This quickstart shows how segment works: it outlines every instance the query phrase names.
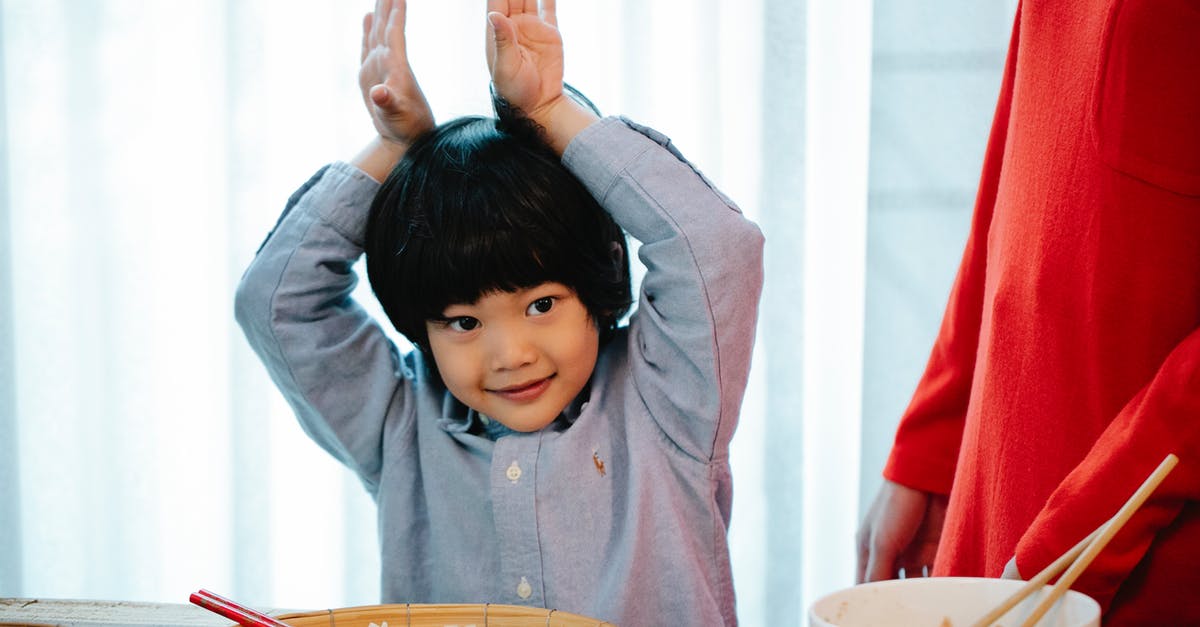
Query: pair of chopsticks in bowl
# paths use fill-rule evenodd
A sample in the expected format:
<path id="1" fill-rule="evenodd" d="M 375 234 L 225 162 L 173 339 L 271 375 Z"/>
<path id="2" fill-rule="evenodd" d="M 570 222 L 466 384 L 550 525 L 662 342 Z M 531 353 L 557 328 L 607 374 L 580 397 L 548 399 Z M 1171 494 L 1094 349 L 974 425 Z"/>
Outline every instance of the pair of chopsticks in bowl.
<path id="1" fill-rule="evenodd" d="M 237 623 L 243 627 L 290 627 L 288 624 L 246 606 L 241 605 L 202 588 L 197 592 L 190 595 L 190 602 L 220 615 Z"/>
<path id="2" fill-rule="evenodd" d="M 1042 589 L 1052 578 L 1066 571 L 1021 626 L 1033 627 L 1066 592 L 1093 560 L 1140 507 L 1178 462 L 1178 458 L 1173 454 L 1168 454 L 1158 466 L 1113 517 L 1101 525 L 1077 544 L 1032 578 L 1016 592 L 975 623 L 971 627 L 985 627 L 989 626 L 1035 591 Z"/>

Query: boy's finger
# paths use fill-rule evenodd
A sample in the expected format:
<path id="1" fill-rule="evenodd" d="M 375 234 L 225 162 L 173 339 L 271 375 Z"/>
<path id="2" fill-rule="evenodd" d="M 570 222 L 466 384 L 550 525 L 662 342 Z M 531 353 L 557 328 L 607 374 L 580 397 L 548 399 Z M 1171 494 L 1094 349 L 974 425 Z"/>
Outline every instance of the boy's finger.
<path id="1" fill-rule="evenodd" d="M 361 49 L 360 64 L 364 62 L 370 49 L 369 43 L 369 39 L 372 26 L 373 13 L 368 13 L 364 15 L 363 22 L 362 51 Z"/>
<path id="2" fill-rule="evenodd" d="M 388 17 L 386 30 L 387 42 L 394 52 L 399 52 L 406 55 L 405 23 L 406 24 L 406 0 L 395 0 Z"/>
<path id="3" fill-rule="evenodd" d="M 515 34 L 512 22 L 506 17 L 498 13 L 488 13 L 488 19 L 491 24 L 494 44 L 493 60 L 491 69 L 494 82 L 498 77 L 502 80 L 513 73 L 514 59 L 519 60 L 519 56 L 513 53 L 515 49 L 514 42 Z"/>
<path id="4" fill-rule="evenodd" d="M 375 0 L 375 7 L 373 13 L 371 36 L 373 40 L 372 45 L 378 40 L 378 36 L 379 20 L 374 18 L 382 15 L 381 12 L 383 0 Z"/>
<path id="5" fill-rule="evenodd" d="M 557 28 L 556 9 L 556 4 L 555 0 L 543 0 L 542 2 L 541 17 L 545 22 Z"/>
<path id="6" fill-rule="evenodd" d="M 524 0 L 521 12 L 535 16 L 539 14 L 538 5 L 538 0 Z"/>
<path id="7" fill-rule="evenodd" d="M 491 39 L 494 44 L 495 52 L 498 59 L 504 52 L 504 51 L 511 46 L 513 37 L 511 28 L 511 23 L 508 18 L 497 12 L 490 12 L 487 17 L 490 25 L 490 29 Z"/>
<path id="8" fill-rule="evenodd" d="M 495 28 L 492 15 L 498 12 L 491 10 L 491 4 L 494 4 L 493 0 L 489 0 L 489 9 L 485 14 L 485 54 L 489 70 L 494 66 L 495 58 L 495 49 L 496 45 L 495 38 Z"/>
<path id="9" fill-rule="evenodd" d="M 369 92 L 369 96 L 374 104 L 381 109 L 391 110 L 391 91 L 384 85 L 380 84 L 372 87 Z"/>
<path id="10" fill-rule="evenodd" d="M 376 43 L 378 43 L 386 41 L 385 36 L 387 26 L 389 22 L 389 15 L 392 5 L 392 0 L 376 0 L 376 4 L 375 17 L 373 21 L 374 25 L 374 30 L 373 35 Z"/>
<path id="11" fill-rule="evenodd" d="M 487 14 L 487 18 L 489 27 L 489 35 L 493 41 L 498 43 L 508 36 L 504 29 L 505 23 L 508 19 L 501 13 L 493 11 Z"/>
<path id="12" fill-rule="evenodd" d="M 487 0 L 487 13 L 496 12 L 506 15 L 509 13 L 509 4 L 508 0 Z"/>

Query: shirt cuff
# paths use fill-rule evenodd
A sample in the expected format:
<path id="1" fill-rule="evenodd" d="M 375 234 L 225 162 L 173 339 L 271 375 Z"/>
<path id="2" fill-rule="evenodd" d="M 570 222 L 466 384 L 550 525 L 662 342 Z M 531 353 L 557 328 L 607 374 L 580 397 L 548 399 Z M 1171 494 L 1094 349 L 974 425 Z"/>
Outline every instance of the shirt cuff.
<path id="1" fill-rule="evenodd" d="M 309 206 L 319 219 L 328 224 L 349 241 L 361 248 L 364 242 L 366 224 L 370 207 L 381 185 L 367 174 L 349 163 L 341 162 L 333 162 L 327 169 L 322 177 L 308 194 L 326 199 L 319 203 Z"/>
<path id="2" fill-rule="evenodd" d="M 564 152 L 562 159 L 564 165 L 602 202 L 604 194 L 630 165 L 654 145 L 665 146 L 669 143 L 666 137 L 650 129 L 638 126 L 623 117 L 606 117 L 592 124 L 576 135 Z"/>

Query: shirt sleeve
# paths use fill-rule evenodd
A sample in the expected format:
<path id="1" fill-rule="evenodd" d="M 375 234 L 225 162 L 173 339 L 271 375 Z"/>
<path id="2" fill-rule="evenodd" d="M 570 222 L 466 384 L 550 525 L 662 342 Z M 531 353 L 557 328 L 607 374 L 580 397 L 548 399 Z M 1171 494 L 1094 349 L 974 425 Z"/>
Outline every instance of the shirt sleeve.
<path id="1" fill-rule="evenodd" d="M 973 380 L 982 322 L 989 233 L 1001 175 L 1014 87 L 1019 36 L 1020 12 L 1018 8 L 1011 37 L 1002 84 L 986 150 L 970 233 L 929 360 L 908 407 L 901 418 L 890 455 L 883 473 L 885 478 L 908 487 L 932 493 L 949 494 L 955 472 Z"/>
<path id="2" fill-rule="evenodd" d="M 396 348 L 369 314 L 350 296 L 358 279 L 351 267 L 361 255 L 367 212 L 379 184 L 350 164 L 334 163 L 321 171 L 291 198 L 282 216 L 241 279 L 235 299 L 235 315 L 248 340 L 308 434 L 326 451 L 358 473 L 373 494 L 380 473 L 382 429 L 392 403 L 400 404 L 407 396 L 400 393 L 408 380 Z"/>
<path id="3" fill-rule="evenodd" d="M 1104 432 L 1081 463 L 1060 484 L 1017 545 L 1016 556 L 1019 570 L 1026 575 L 1038 572 L 1115 513 L 1170 452 L 1176 454 L 1181 461 L 1072 586 L 1094 598 L 1106 608 L 1120 586 L 1142 558 L 1160 530 L 1171 524 L 1187 501 L 1200 500 L 1200 394 L 1200 329 L 1196 329 L 1171 351 L 1151 381 L 1136 394 Z"/>
<path id="4" fill-rule="evenodd" d="M 671 441 L 691 456 L 704 461 L 725 457 L 737 420 L 749 370 L 763 275 L 761 231 L 685 159 L 665 136 L 621 118 L 605 118 L 582 131 L 568 147 L 562 160 L 624 229 L 641 243 L 638 255 L 648 270 L 642 281 L 637 310 L 631 319 L 629 338 L 633 384 L 653 418 Z"/>

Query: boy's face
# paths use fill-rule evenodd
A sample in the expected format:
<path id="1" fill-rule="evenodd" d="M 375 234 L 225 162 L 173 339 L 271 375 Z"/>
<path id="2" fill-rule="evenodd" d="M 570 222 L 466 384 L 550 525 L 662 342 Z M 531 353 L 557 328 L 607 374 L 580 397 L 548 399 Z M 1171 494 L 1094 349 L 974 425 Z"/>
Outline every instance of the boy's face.
<path id="1" fill-rule="evenodd" d="M 598 331 L 589 313 L 571 289 L 562 284 L 549 282 L 514 292 L 494 292 L 486 294 L 473 304 L 450 305 L 443 313 L 444 319 L 426 321 L 430 348 L 439 372 L 449 391 L 466 405 L 516 431 L 536 431 L 551 423 L 580 392 L 592 374 L 598 354 Z"/>

